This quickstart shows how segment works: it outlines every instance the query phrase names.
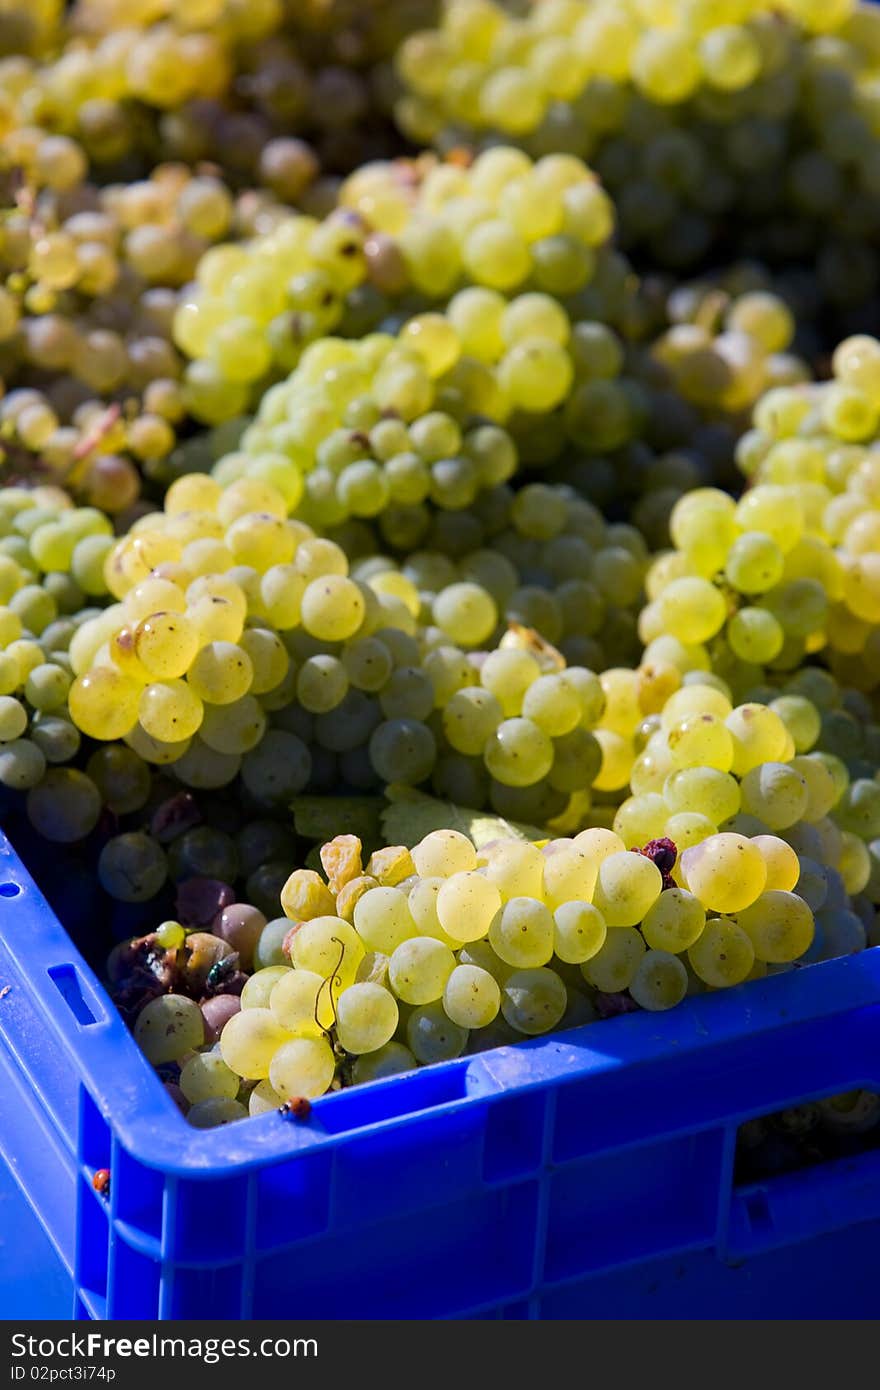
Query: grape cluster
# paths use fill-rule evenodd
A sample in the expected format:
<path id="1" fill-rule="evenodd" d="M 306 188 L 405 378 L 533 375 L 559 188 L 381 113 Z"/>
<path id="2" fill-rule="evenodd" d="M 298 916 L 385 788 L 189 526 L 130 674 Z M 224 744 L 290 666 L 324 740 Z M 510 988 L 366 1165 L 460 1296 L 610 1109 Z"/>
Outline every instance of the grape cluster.
<path id="1" fill-rule="evenodd" d="M 876 306 L 878 14 L 847 0 L 547 0 L 506 6 L 486 0 L 372 0 L 85 0 L 9 3 L 0 78 L 0 813 L 53 903 L 64 900 L 76 940 L 101 923 L 111 994 L 173 1099 L 196 1127 L 219 1125 L 474 1051 L 739 984 L 880 944 L 880 345 L 864 331 Z M 739 1163 L 759 1175 L 828 1148 L 824 1135 L 873 1133 L 877 1098 L 862 1092 L 760 1122 L 741 1138 Z"/>
<path id="2" fill-rule="evenodd" d="M 173 326 L 177 345 L 192 359 L 191 408 L 199 418 L 211 420 L 243 410 L 254 386 L 272 370 L 291 371 L 307 345 L 336 329 L 358 335 L 383 323 L 407 294 L 423 305 L 446 301 L 459 286 L 483 287 L 488 293 L 460 300 L 454 325 L 464 339 L 457 353 L 441 342 L 423 350 L 437 377 L 452 368 L 461 352 L 492 365 L 526 336 L 526 323 L 499 324 L 506 305 L 501 297 L 530 285 L 543 294 L 572 294 L 588 284 L 596 271 L 597 253 L 613 231 L 613 208 L 595 179 L 578 159 L 548 158 L 535 164 L 515 148 L 503 147 L 480 156 L 471 167 L 431 161 L 423 169 L 409 161 L 369 164 L 341 187 L 339 206 L 322 221 L 307 216 L 287 217 L 244 245 L 219 247 L 200 261 L 194 283 L 184 295 Z M 529 334 L 563 345 L 570 331 L 558 306 L 551 305 Z M 523 403 L 526 409 L 549 409 L 566 395 L 564 371 L 550 352 L 557 388 L 550 405 Z M 504 369 L 512 381 L 512 404 L 518 404 L 516 359 Z M 219 382 L 210 401 L 197 387 L 202 378 Z M 522 204 L 515 219 L 506 204 L 515 197 Z"/>
<path id="3" fill-rule="evenodd" d="M 733 833 L 712 835 L 680 857 L 670 839 L 656 840 L 633 854 L 613 831 L 596 828 L 539 845 L 508 839 L 489 842 L 479 852 L 465 835 L 447 829 L 430 833 L 410 851 L 399 845 L 376 851 L 364 865 L 358 837 L 341 835 L 321 849 L 322 869 L 294 871 L 280 896 L 286 918 L 261 926 L 249 920 L 258 960 L 216 1042 L 205 1047 L 198 1010 L 186 998 L 166 993 L 148 1002 L 138 1015 L 134 1031 L 153 1064 L 176 1063 L 193 1123 L 234 1101 L 256 1115 L 298 1098 L 314 1098 L 341 1084 L 358 1084 L 600 1017 L 626 1004 L 656 1011 L 672 1008 L 689 993 L 730 986 L 803 956 L 814 936 L 813 913 L 794 891 L 798 859 L 786 843 L 771 835 L 750 839 Z"/>
<path id="4" fill-rule="evenodd" d="M 748 255 L 772 262 L 811 268 L 825 301 L 866 314 L 866 301 L 877 297 L 877 275 L 870 248 L 880 213 L 876 172 L 875 58 L 880 21 L 872 6 L 846 0 L 820 5 L 808 0 L 769 4 L 761 0 L 600 0 L 552 0 L 513 14 L 492 0 L 449 0 L 439 27 L 412 34 L 398 50 L 398 70 L 408 90 L 397 106 L 401 125 L 412 138 L 444 149 L 514 138 L 534 157 L 562 150 L 592 162 L 616 204 L 623 247 L 650 265 L 682 270 Z"/>
<path id="5" fill-rule="evenodd" d="M 434 784 L 469 805 L 490 804 L 522 819 L 524 805 L 565 807 L 570 792 L 587 788 L 601 760 L 592 730 L 605 704 L 600 683 L 590 669 L 571 665 L 524 623 L 514 624 L 493 651 L 486 647 L 499 634 L 499 608 L 489 588 L 472 578 L 441 585 L 428 599 L 406 575 L 384 566 L 354 579 L 343 549 L 287 516 L 283 473 L 274 470 L 278 487 L 252 473 L 225 486 L 205 474 L 187 475 L 168 488 L 164 512 L 146 515 L 123 540 L 103 546 L 103 580 L 116 602 L 80 622 L 70 640 L 69 713 L 84 735 L 109 743 L 120 739 L 147 763 L 168 769 L 187 788 L 220 788 L 239 778 L 252 799 L 266 807 L 282 807 L 301 791 L 331 788 L 340 780 L 355 790 L 372 790 L 389 783 Z M 528 619 L 541 590 L 508 594 L 508 609 Z"/>

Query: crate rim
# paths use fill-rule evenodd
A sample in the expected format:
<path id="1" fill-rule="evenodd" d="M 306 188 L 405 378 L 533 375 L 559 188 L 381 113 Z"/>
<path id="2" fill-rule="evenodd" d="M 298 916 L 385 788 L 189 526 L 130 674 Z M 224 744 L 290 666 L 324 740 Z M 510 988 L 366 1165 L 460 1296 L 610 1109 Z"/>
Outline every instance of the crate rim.
<path id="1" fill-rule="evenodd" d="M 373 1133 L 402 1122 L 456 1111 L 475 1102 L 490 1103 L 539 1088 L 602 1077 L 617 1069 L 648 1071 L 654 1064 L 739 1043 L 820 1018 L 880 1005 L 880 946 L 687 1000 L 667 1012 L 638 1012 L 466 1056 L 370 1084 L 369 1091 L 377 1098 L 376 1115 L 363 1114 L 346 1125 L 343 1108 L 365 1095 L 365 1088 L 353 1088 L 315 1100 L 308 1122 L 283 1122 L 275 1112 L 211 1130 L 193 1129 L 164 1090 L 93 970 L 88 966 L 0 828 L 0 889 L 12 883 L 18 891 L 12 896 L 0 893 L 0 920 L 22 909 L 29 924 L 26 962 L 21 962 L 13 932 L 0 931 L 0 986 L 27 987 L 43 1021 L 67 1050 L 76 1052 L 82 1079 L 121 1145 L 143 1166 L 187 1181 L 231 1176 L 340 1145 L 363 1131 Z M 71 969 L 96 1017 L 93 1022 L 81 1023 L 66 1004 L 53 977 Z M 440 1100 L 420 1100 L 418 1092 L 425 1089 L 439 1094 Z M 387 1109 L 382 1101 L 400 1096 L 399 1102 Z"/>

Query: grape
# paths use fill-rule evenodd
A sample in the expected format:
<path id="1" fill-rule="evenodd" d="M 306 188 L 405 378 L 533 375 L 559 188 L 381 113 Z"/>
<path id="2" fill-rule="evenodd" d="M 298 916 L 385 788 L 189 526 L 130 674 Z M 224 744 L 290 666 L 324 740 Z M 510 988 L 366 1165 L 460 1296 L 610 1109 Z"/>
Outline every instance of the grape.
<path id="1" fill-rule="evenodd" d="M 595 897 L 595 903 L 609 927 L 632 927 L 641 921 L 660 895 L 662 884 L 662 877 L 656 865 L 649 859 L 631 852 L 611 854 L 599 866 Z"/>
<path id="2" fill-rule="evenodd" d="M 421 877 L 449 877 L 454 873 L 471 871 L 477 864 L 477 855 L 470 840 L 459 832 L 451 830 L 440 830 L 429 833 L 413 850 L 412 857 L 417 871 Z"/>
<path id="3" fill-rule="evenodd" d="M 374 1052 L 357 1057 L 352 1070 L 352 1083 L 358 1085 L 396 1075 L 413 1069 L 417 1066 L 415 1057 L 409 1049 L 397 1042 L 391 1042 Z"/>
<path id="4" fill-rule="evenodd" d="M 238 1076 L 255 1080 L 271 1079 L 274 1088 L 284 1094 L 270 1075 L 270 1067 L 282 1046 L 290 1040 L 290 1035 L 276 1020 L 268 1008 L 263 1006 L 244 1007 L 244 1000 L 241 1011 L 231 1017 L 224 1027 L 219 1045 L 223 1061 Z"/>
<path id="5" fill-rule="evenodd" d="M 516 1031 L 530 1036 L 549 1032 L 558 1025 L 562 1018 L 568 1003 L 565 987 L 560 978 L 553 970 L 544 968 L 530 969 L 518 969 L 509 976 L 503 987 L 501 1001 L 501 1010 L 505 1019 Z"/>
<path id="6" fill-rule="evenodd" d="M 71 768 L 51 768 L 27 794 L 27 809 L 29 820 L 41 836 L 55 843 L 75 843 L 85 838 L 96 827 L 101 811 L 101 797 L 94 783 L 83 773 Z M 155 892 L 164 880 L 164 858 L 159 851 L 163 864 L 163 871 Z M 134 838 L 151 843 L 145 835 Z M 10 750 L 15 746 L 7 745 Z"/>
<path id="7" fill-rule="evenodd" d="M 643 957 L 629 986 L 632 997 L 641 1008 L 651 1011 L 661 1011 L 673 1007 L 683 999 L 687 991 L 688 979 L 685 967 L 677 956 L 659 949 L 649 949 Z"/>
<path id="8" fill-rule="evenodd" d="M 329 1089 L 335 1073 L 335 1058 L 329 1045 L 324 1039 L 304 1038 L 293 1038 L 288 1041 L 283 1041 L 275 1050 L 268 1068 L 268 1078 L 275 1092 L 286 1100 L 291 1100 L 299 1097 L 314 1098 L 321 1096 Z M 249 1017 L 256 1011 L 252 1011 L 238 1017 Z"/>
<path id="9" fill-rule="evenodd" d="M 23 740 L 14 740 L 0 746 L 0 785 L 16 791 L 22 791 L 34 788 L 39 784 L 46 770 L 46 758 L 36 743 Z"/>
<path id="10" fill-rule="evenodd" d="M 192 1056 L 181 1069 L 180 1087 L 191 1106 L 213 1099 L 236 1099 L 241 1079 L 226 1065 L 217 1048 L 207 1052 L 199 1052 Z"/>
<path id="11" fill-rule="evenodd" d="M 298 969 L 309 970 L 325 979 L 332 979 L 334 987 L 344 988 L 353 983 L 365 953 L 364 946 L 370 944 L 350 924 L 339 918 L 321 914 L 295 926 L 290 954 L 293 965 Z M 383 892 L 392 890 L 373 890 Z"/>
<path id="12" fill-rule="evenodd" d="M 736 913 L 751 905 L 763 891 L 767 880 L 767 868 L 759 847 L 740 834 L 722 833 L 687 849 L 681 858 L 681 870 L 688 889 L 706 909 L 720 913 Z"/>
<path id="13" fill-rule="evenodd" d="M 501 1004 L 501 992 L 498 984 L 491 974 L 477 965 L 469 964 L 458 964 L 447 979 L 443 994 L 443 1007 L 449 1018 L 461 1027 L 469 1029 L 488 1026 L 498 1014 Z"/>
<path id="14" fill-rule="evenodd" d="M 389 983 L 397 997 L 405 1003 L 413 1005 L 424 1005 L 441 998 L 447 981 L 456 968 L 456 960 L 451 949 L 439 940 L 431 937 L 413 937 L 399 944 L 392 953 L 389 961 L 388 972 Z"/>
<path id="15" fill-rule="evenodd" d="M 553 916 L 543 903 L 533 898 L 519 896 L 509 899 L 493 918 L 488 928 L 489 944 L 501 960 L 517 969 L 529 969 L 546 965 L 554 953 L 555 925 Z"/>
<path id="16" fill-rule="evenodd" d="M 174 994 L 165 994 L 147 1003 L 139 1013 L 134 1028 L 135 1039 L 153 1066 L 178 1060 L 187 1053 L 203 1046 L 204 1028 L 202 1015 L 197 1004 L 185 996 Z"/>
<path id="17" fill-rule="evenodd" d="M 487 861 L 483 871 L 486 878 L 497 887 L 504 902 L 517 897 L 543 899 L 545 858 L 536 847 L 525 842 L 501 841 L 482 852 Z"/>
<path id="18" fill-rule="evenodd" d="M 501 909 L 501 895 L 497 887 L 477 872 L 454 872 L 443 884 L 438 893 L 436 905 L 438 922 L 449 938 L 456 942 L 468 942 L 483 939 L 490 931 L 495 918 Z"/>
<path id="19" fill-rule="evenodd" d="M 641 924 L 641 932 L 651 951 L 663 954 L 678 954 L 688 949 L 699 939 L 706 922 L 706 913 L 702 903 L 691 893 L 681 888 L 672 888 L 662 893 L 646 914 Z"/>
<path id="20" fill-rule="evenodd" d="M 377 984 L 369 983 L 355 983 L 343 991 L 339 998 L 337 1006 L 337 1035 L 340 1043 L 347 1051 L 357 1054 L 373 1052 L 390 1041 L 398 1025 L 398 1008 L 393 996 L 388 990 Z"/>
<path id="21" fill-rule="evenodd" d="M 778 964 L 796 960 L 808 950 L 813 940 L 814 928 L 812 912 L 804 900 L 794 893 L 780 890 L 772 890 L 762 893 L 752 905 L 737 915 L 737 924 L 748 935 L 753 947 L 756 959 Z"/>
<path id="22" fill-rule="evenodd" d="M 484 757 L 489 773 L 506 787 L 531 787 L 549 772 L 553 764 L 553 745 L 546 733 L 529 718 L 509 718 L 501 722 L 485 744 Z"/>
<path id="23" fill-rule="evenodd" d="M 226 1097 L 209 1097 L 191 1106 L 187 1112 L 187 1121 L 196 1128 L 212 1128 L 246 1118 L 249 1112 L 239 1101 Z"/>
<path id="24" fill-rule="evenodd" d="M 554 953 L 560 960 L 573 964 L 582 964 L 595 956 L 604 944 L 607 933 L 605 921 L 598 909 L 588 902 L 572 900 L 558 906 L 554 913 Z"/>
<path id="25" fill-rule="evenodd" d="M 722 988 L 740 983 L 748 977 L 754 965 L 755 953 L 750 938 L 742 928 L 730 918 L 721 916 L 708 921 L 698 940 L 688 951 L 688 958 L 693 971 L 701 980 L 715 988 Z"/>
<path id="26" fill-rule="evenodd" d="M 808 806 L 808 794 L 805 781 L 796 770 L 784 763 L 776 762 L 766 762 L 760 766 L 752 767 L 743 778 L 741 785 L 743 811 L 756 817 L 772 830 L 783 830 L 793 825 L 802 818 Z"/>
<path id="27" fill-rule="evenodd" d="M 468 1033 L 466 1029 L 454 1023 L 447 1015 L 441 1003 L 434 1002 L 413 1009 L 406 1024 L 407 1044 L 416 1061 L 423 1065 L 448 1060 L 461 1055 L 467 1043 Z"/>
<path id="28" fill-rule="evenodd" d="M 367 949 L 378 951 L 390 956 L 406 939 L 417 935 L 416 924 L 410 911 L 406 895 L 402 890 L 392 887 L 376 887 L 368 889 L 357 901 L 354 910 L 354 925 L 359 939 Z"/>

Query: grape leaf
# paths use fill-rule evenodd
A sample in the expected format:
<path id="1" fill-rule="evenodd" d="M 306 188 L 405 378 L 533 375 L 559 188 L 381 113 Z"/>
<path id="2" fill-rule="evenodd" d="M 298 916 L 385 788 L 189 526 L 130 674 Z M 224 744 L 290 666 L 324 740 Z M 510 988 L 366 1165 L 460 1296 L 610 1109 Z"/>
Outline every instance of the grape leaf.
<path id="1" fill-rule="evenodd" d="M 365 845 L 378 846 L 383 843 L 383 831 L 380 817 L 386 802 L 382 796 L 344 797 L 308 795 L 295 798 L 289 807 L 293 811 L 295 831 L 304 840 L 317 842 L 320 846 L 339 834 L 348 833 L 357 835 Z"/>
<path id="2" fill-rule="evenodd" d="M 400 844 L 411 848 L 426 835 L 437 829 L 454 829 L 468 836 L 478 848 L 494 839 L 505 838 L 527 841 L 541 841 L 547 838 L 547 832 L 539 827 L 507 820 L 482 811 L 459 806 L 400 785 L 391 785 L 386 790 L 388 804 L 381 814 L 381 823 L 384 840 L 390 844 Z"/>

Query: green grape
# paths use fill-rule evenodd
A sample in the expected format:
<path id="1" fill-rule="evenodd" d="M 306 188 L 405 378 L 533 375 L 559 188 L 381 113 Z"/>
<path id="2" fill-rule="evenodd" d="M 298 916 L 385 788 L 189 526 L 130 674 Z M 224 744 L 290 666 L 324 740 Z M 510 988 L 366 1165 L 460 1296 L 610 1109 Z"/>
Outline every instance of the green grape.
<path id="1" fill-rule="evenodd" d="M 784 839 L 770 835 L 762 835 L 754 837 L 754 842 L 760 850 L 765 862 L 767 873 L 765 891 L 791 891 L 796 887 L 801 873 L 801 868 L 797 853 Z"/>
<path id="2" fill-rule="evenodd" d="M 380 778 L 387 783 L 399 782 L 409 785 L 418 785 L 430 775 L 436 758 L 436 744 L 432 733 L 425 724 L 409 719 L 386 720 L 374 730 L 369 743 L 369 758 Z"/>
<path id="3" fill-rule="evenodd" d="M 667 738 L 671 761 L 676 768 L 710 767 L 723 772 L 729 771 L 734 762 L 734 743 L 731 734 L 721 719 L 712 714 L 703 713 L 686 716 L 668 730 Z"/>
<path id="4" fill-rule="evenodd" d="M 148 1002 L 137 1015 L 133 1036 L 150 1063 L 156 1067 L 180 1059 L 187 1053 L 200 1048 L 204 1042 L 204 1022 L 200 1008 L 192 999 L 176 994 L 164 994 Z"/>
<path id="5" fill-rule="evenodd" d="M 191 697 L 198 705 L 204 716 L 193 730 L 187 723 L 187 732 L 198 732 L 204 743 L 211 749 L 220 754 L 241 755 L 252 751 L 260 743 L 266 728 L 266 717 L 259 703 L 252 695 L 248 694 L 229 704 L 202 706 L 195 695 Z M 161 731 L 148 729 L 158 737 L 162 737 Z M 196 711 L 193 707 L 191 721 L 195 721 Z M 148 687 L 149 692 L 156 687 Z"/>
<path id="6" fill-rule="evenodd" d="M 196 656 L 200 644 L 198 627 L 185 614 L 157 612 L 138 623 L 134 636 L 134 648 L 137 658 L 150 678 L 162 680 L 178 678 L 185 674 Z"/>
<path id="7" fill-rule="evenodd" d="M 25 682 L 25 696 L 35 710 L 43 712 L 55 711 L 64 707 L 72 680 L 71 676 L 59 666 L 52 663 L 42 663 L 31 670 Z"/>
<path id="8" fill-rule="evenodd" d="M 315 714 L 326 714 L 341 705 L 348 691 L 348 676 L 344 663 L 334 656 L 318 654 L 308 658 L 301 667 L 297 675 L 296 690 L 297 698 L 303 709 Z"/>
<path id="9" fill-rule="evenodd" d="M 321 1038 L 335 1021 L 334 996 L 330 983 L 317 973 L 304 969 L 285 970 L 274 983 L 268 997 L 268 1006 L 278 1024 L 292 1037 Z"/>
<path id="10" fill-rule="evenodd" d="M 552 741 L 537 724 L 527 718 L 508 718 L 501 723 L 487 741 L 484 750 L 484 759 L 489 772 L 499 782 L 508 787 L 526 787 L 534 785 L 549 773 L 553 765 L 554 753 Z"/>
<path id="11" fill-rule="evenodd" d="M 491 974 L 477 965 L 469 964 L 458 964 L 447 979 L 443 994 L 443 1009 L 454 1024 L 468 1029 L 488 1026 L 498 1015 L 501 1004 L 501 992 L 498 984 Z"/>
<path id="12" fill-rule="evenodd" d="M 552 911 L 571 901 L 591 901 L 594 893 L 600 862 L 596 857 L 570 843 L 561 842 L 560 847 L 545 857 L 543 867 L 543 891 L 541 895 Z"/>
<path id="13" fill-rule="evenodd" d="M 0 745 L 0 785 L 15 791 L 24 791 L 36 787 L 46 773 L 46 759 L 44 753 L 35 742 L 18 739 Z"/>
<path id="14" fill-rule="evenodd" d="M 72 760 L 80 748 L 81 740 L 79 732 L 74 725 L 66 719 L 50 715 L 38 715 L 33 721 L 30 732 L 30 738 L 50 764 L 66 763 Z"/>
<path id="15" fill-rule="evenodd" d="M 71 718 L 82 732 L 93 738 L 109 741 L 127 735 L 138 722 L 142 688 L 136 681 L 107 667 L 98 667 L 74 680 L 69 692 L 68 701 Z M 188 734 L 178 733 L 171 738 L 185 739 Z M 156 734 L 160 741 L 172 741 L 169 737 Z"/>
<path id="16" fill-rule="evenodd" d="M 405 1003 L 416 1006 L 431 1003 L 441 998 L 448 979 L 456 968 L 456 960 L 451 949 L 441 941 L 431 937 L 413 937 L 400 943 L 391 954 L 388 970 L 389 982 L 396 996 Z"/>
<path id="17" fill-rule="evenodd" d="M 98 859 L 98 877 L 105 890 L 116 899 L 126 902 L 145 902 L 155 896 L 164 884 L 167 874 L 167 862 L 161 847 L 147 835 L 138 831 L 113 837 L 104 847 Z"/>
<path id="18" fill-rule="evenodd" d="M 524 650 L 501 648 L 491 652 L 480 668 L 480 680 L 482 685 L 492 693 L 501 705 L 506 719 L 520 714 L 526 691 L 541 676 L 541 669 L 534 657 Z"/>
<path id="19" fill-rule="evenodd" d="M 275 1049 L 268 1066 L 268 1078 L 275 1092 L 286 1100 L 293 1100 L 302 1097 L 313 1100 L 329 1090 L 335 1074 L 336 1061 L 332 1048 L 324 1039 L 295 1037 L 282 1042 Z M 235 1018 L 251 1019 L 257 1011 L 251 1010 L 232 1019 L 230 1023 L 235 1022 Z M 220 1044 L 229 1027 L 228 1023 Z"/>
<path id="20" fill-rule="evenodd" d="M 269 1010 L 271 996 L 275 986 L 280 980 L 291 973 L 291 968 L 285 964 L 257 969 L 245 982 L 240 998 L 242 1010 L 256 1009 Z"/>
<path id="21" fill-rule="evenodd" d="M 742 811 L 756 817 L 770 829 L 775 831 L 787 829 L 801 820 L 808 806 L 808 793 L 806 783 L 797 770 L 782 762 L 767 762 L 750 769 L 741 780 Z"/>
<path id="22" fill-rule="evenodd" d="M 599 910 L 587 901 L 570 900 L 557 907 L 554 913 L 554 953 L 562 961 L 572 964 L 582 964 L 594 957 L 604 945 L 607 933 L 606 923 Z"/>
<path id="23" fill-rule="evenodd" d="M 357 1057 L 352 1068 L 352 1083 L 357 1085 L 379 1080 L 415 1069 L 416 1059 L 410 1050 L 398 1042 L 392 1041 L 374 1052 Z"/>
<path id="24" fill-rule="evenodd" d="M 188 739 L 202 727 L 205 711 L 201 701 L 182 680 L 155 681 L 143 690 L 138 706 L 138 719 L 143 730 L 150 736 L 162 742 L 170 743 Z M 76 682 L 71 692 L 71 699 L 76 688 Z M 232 751 L 222 748 L 217 751 Z"/>
<path id="25" fill-rule="evenodd" d="M 436 905 L 438 922 L 451 941 L 461 943 L 480 940 L 488 934 L 497 915 L 501 909 L 501 895 L 498 888 L 486 878 L 477 872 L 454 872 L 443 884 L 438 893 Z"/>
<path id="26" fill-rule="evenodd" d="M 677 954 L 688 949 L 699 939 L 706 922 L 706 913 L 704 907 L 692 893 L 680 888 L 672 888 L 663 892 L 646 914 L 641 925 L 641 932 L 651 951 L 665 953 Z"/>
<path id="27" fill-rule="evenodd" d="M 740 809 L 740 790 L 735 778 L 729 773 L 716 768 L 698 766 L 673 771 L 666 779 L 663 785 L 663 796 L 671 814 L 697 810 L 717 825 L 737 814 Z"/>
<path id="28" fill-rule="evenodd" d="M 785 726 L 778 714 L 768 707 L 755 703 L 748 703 L 739 706 L 725 718 L 725 725 L 732 739 L 733 755 L 731 766 L 733 773 L 741 778 L 751 770 L 781 758 L 786 749 L 787 733 Z"/>
<path id="29" fill-rule="evenodd" d="M 742 928 L 730 918 L 722 916 L 709 920 L 697 941 L 688 951 L 688 959 L 692 969 L 699 979 L 714 988 L 723 988 L 742 983 L 750 974 L 755 964 L 755 953 L 750 938 Z"/>
<path id="30" fill-rule="evenodd" d="M 666 631 L 683 642 L 693 644 L 706 641 L 717 634 L 723 625 L 726 617 L 726 605 L 720 592 L 706 580 L 695 577 L 684 577 L 675 580 L 664 589 L 660 599 L 662 618 Z"/>
<path id="31" fill-rule="evenodd" d="M 451 1020 L 446 1013 L 441 1002 L 437 1001 L 413 1009 L 406 1024 L 407 1044 L 416 1061 L 423 1065 L 449 1060 L 462 1054 L 467 1043 L 468 1031 Z"/>
<path id="32" fill-rule="evenodd" d="M 641 1008 L 651 1011 L 662 1011 L 676 1006 L 685 997 L 688 987 L 687 971 L 678 956 L 659 949 L 648 949 L 642 958 L 629 986 L 630 995 Z"/>
<path id="33" fill-rule="evenodd" d="M 480 687 L 470 686 L 455 692 L 447 703 L 442 715 L 443 731 L 450 746 L 458 752 L 473 756 L 481 754 L 487 742 L 496 731 L 503 720 L 503 710 L 497 699 L 487 690 Z"/>
<path id="34" fill-rule="evenodd" d="M 375 636 L 366 636 L 353 639 L 342 651 L 341 661 L 348 679 L 352 686 L 357 689 L 372 692 L 378 692 L 384 688 L 392 673 L 393 663 L 391 655 L 386 645 Z M 430 675 L 426 668 L 426 674 Z"/>
<path id="35" fill-rule="evenodd" d="M 335 987 L 345 988 L 355 980 L 358 969 L 365 955 L 365 948 L 376 949 L 360 931 L 342 919 L 329 915 L 316 915 L 298 925 L 294 933 L 290 950 L 292 963 L 298 969 L 309 970 L 325 979 L 332 979 Z M 385 893 L 393 890 L 371 890 Z"/>
<path id="36" fill-rule="evenodd" d="M 254 949 L 254 967 L 258 971 L 268 967 L 286 965 L 286 959 L 283 948 L 285 939 L 290 929 L 290 921 L 286 918 L 276 918 L 266 924 Z"/>
<path id="37" fill-rule="evenodd" d="M 815 924 L 808 905 L 793 892 L 772 890 L 765 892 L 748 908 L 737 915 L 737 922 L 752 943 L 756 959 L 779 965 L 798 959 L 812 946 Z"/>
<path id="38" fill-rule="evenodd" d="M 26 731 L 28 724 L 28 715 L 24 706 L 17 700 L 9 696 L 2 696 L 0 700 L 0 742 L 7 743 L 20 738 Z"/>
<path id="39" fill-rule="evenodd" d="M 554 739 L 570 733 L 581 723 L 582 705 L 577 689 L 567 680 L 567 673 L 563 673 L 538 677 L 525 692 L 522 705 L 523 717 L 530 720 Z"/>
<path id="40" fill-rule="evenodd" d="M 540 850 L 527 842 L 503 841 L 484 851 L 487 862 L 484 869 L 485 877 L 498 888 L 504 902 L 520 897 L 543 899 L 545 859 Z"/>
<path id="41" fill-rule="evenodd" d="M 459 872 L 469 872 L 477 868 L 477 855 L 471 840 L 459 831 L 443 829 L 429 833 L 412 849 L 412 857 L 417 873 L 423 878 L 439 876 L 445 878 Z"/>
<path id="42" fill-rule="evenodd" d="M 197 652 L 187 671 L 187 681 L 192 690 L 203 702 L 216 705 L 225 705 L 233 703 L 242 698 L 250 690 L 253 678 L 253 667 L 249 656 L 242 646 L 229 642 L 213 641 L 207 643 Z"/>
<path id="43" fill-rule="evenodd" d="M 249 1112 L 244 1105 L 232 1098 L 215 1096 L 197 1102 L 191 1106 L 187 1112 L 187 1122 L 197 1129 L 212 1128 L 236 1122 L 247 1117 Z"/>
<path id="44" fill-rule="evenodd" d="M 182 1068 L 179 1083 L 184 1096 L 191 1105 L 213 1099 L 236 1099 L 240 1084 L 240 1078 L 225 1064 L 218 1048 L 205 1052 L 199 1052 L 190 1058 Z"/>
<path id="45" fill-rule="evenodd" d="M 312 581 L 306 588 L 301 601 L 302 623 L 307 632 L 323 641 L 344 641 L 354 636 L 361 626 L 366 611 L 363 596 L 355 583 L 341 575 L 327 575 Z"/>
<path id="46" fill-rule="evenodd" d="M 404 892 L 395 887 L 376 887 L 368 890 L 357 901 L 354 912 L 354 927 L 363 946 L 371 950 L 380 951 L 389 956 L 406 940 L 417 935 L 417 929 Z"/>
<path id="47" fill-rule="evenodd" d="M 554 952 L 555 925 L 553 915 L 543 903 L 528 897 L 515 897 L 509 899 L 493 917 L 488 927 L 489 944 L 501 960 L 519 970 L 543 966 L 549 962 Z"/>
<path id="48" fill-rule="evenodd" d="M 662 876 L 654 863 L 646 857 L 628 851 L 607 856 L 600 864 L 595 893 L 595 903 L 609 927 L 632 927 L 641 921 L 659 896 L 662 888 Z"/>
<path id="49" fill-rule="evenodd" d="M 433 610 L 434 621 L 451 640 L 464 647 L 474 647 L 488 639 L 496 627 L 498 620 L 497 608 L 492 597 L 476 584 L 464 582 L 448 586 L 434 599 Z"/>
<path id="50" fill-rule="evenodd" d="M 38 783 L 28 791 L 27 810 L 29 821 L 43 838 L 58 843 L 74 843 L 85 838 L 97 825 L 101 810 L 101 797 L 94 783 L 83 772 L 70 768 L 50 768 Z M 109 841 L 107 848 L 115 842 Z"/>
<path id="51" fill-rule="evenodd" d="M 549 1032 L 560 1024 L 568 1004 L 568 996 L 563 982 L 554 971 L 546 968 L 519 969 L 509 976 L 501 991 L 501 1011 L 507 1023 L 518 1032 L 531 1036 Z"/>
<path id="52" fill-rule="evenodd" d="M 738 913 L 752 904 L 764 889 L 767 876 L 766 866 L 759 848 L 744 836 L 735 833 L 723 832 L 687 849 L 681 857 L 680 866 L 685 885 L 707 910 L 719 913 Z"/>
<path id="53" fill-rule="evenodd" d="M 744 607 L 734 614 L 727 626 L 726 636 L 734 655 L 743 661 L 755 665 L 765 665 L 773 661 L 783 650 L 785 639 L 785 631 L 776 617 L 766 609 L 759 607 Z"/>
<path id="54" fill-rule="evenodd" d="M 375 1051 L 390 1041 L 398 1025 L 398 1008 L 393 995 L 380 985 L 366 982 L 351 985 L 341 993 L 337 1005 L 337 1035 L 339 1042 L 347 1051 L 358 1055 Z"/>

